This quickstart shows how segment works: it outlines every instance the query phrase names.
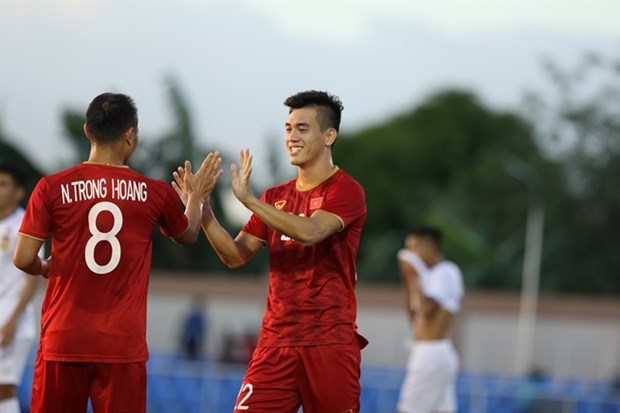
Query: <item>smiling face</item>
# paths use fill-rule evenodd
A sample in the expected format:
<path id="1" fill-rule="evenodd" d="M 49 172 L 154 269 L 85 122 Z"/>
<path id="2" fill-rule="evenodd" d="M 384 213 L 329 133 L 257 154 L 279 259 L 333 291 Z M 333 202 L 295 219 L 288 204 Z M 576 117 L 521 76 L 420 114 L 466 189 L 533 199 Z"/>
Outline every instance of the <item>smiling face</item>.
<path id="1" fill-rule="evenodd" d="M 334 141 L 337 133 L 334 128 L 326 128 L 323 132 L 317 118 L 317 111 L 315 107 L 310 106 L 292 110 L 285 125 L 285 141 L 288 150 L 290 163 L 296 166 L 304 166 L 312 163 L 325 156 L 330 157 L 330 148 Z"/>

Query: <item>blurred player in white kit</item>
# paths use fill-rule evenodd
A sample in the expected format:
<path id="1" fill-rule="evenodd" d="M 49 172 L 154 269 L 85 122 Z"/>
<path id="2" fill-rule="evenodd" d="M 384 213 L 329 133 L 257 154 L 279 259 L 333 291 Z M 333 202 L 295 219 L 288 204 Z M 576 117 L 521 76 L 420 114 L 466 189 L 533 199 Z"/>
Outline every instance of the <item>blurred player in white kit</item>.
<path id="1" fill-rule="evenodd" d="M 405 305 L 413 327 L 415 339 L 411 349 L 397 407 L 398 413 L 452 413 L 457 411 L 455 384 L 459 363 L 459 359 L 448 336 L 449 328 L 455 315 L 459 310 L 464 291 L 461 271 L 455 263 L 443 259 L 440 246 L 442 235 L 440 229 L 430 226 L 418 226 L 410 230 L 405 240 L 405 247 L 398 252 L 398 259 L 405 292 Z"/>
<path id="2" fill-rule="evenodd" d="M 25 211 L 19 204 L 25 195 L 25 173 L 18 165 L 3 162 L 0 166 L 0 413 L 19 413 L 20 409 L 17 394 L 17 387 L 20 382 L 28 353 L 35 336 L 35 324 L 32 300 L 36 287 L 36 279 L 27 275 L 13 265 L 13 255 L 18 232 Z"/>

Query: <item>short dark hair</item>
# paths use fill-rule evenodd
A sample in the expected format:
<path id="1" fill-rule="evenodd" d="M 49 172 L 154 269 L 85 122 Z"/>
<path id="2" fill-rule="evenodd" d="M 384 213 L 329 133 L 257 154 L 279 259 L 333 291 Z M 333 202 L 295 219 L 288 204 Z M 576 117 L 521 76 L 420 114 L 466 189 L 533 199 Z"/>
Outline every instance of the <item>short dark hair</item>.
<path id="1" fill-rule="evenodd" d="M 94 140 L 105 143 L 113 142 L 120 138 L 130 128 L 137 128 L 138 123 L 137 108 L 132 98 L 123 94 L 107 93 L 103 93 L 94 98 L 89 105 L 86 114 L 86 126 L 88 131 Z"/>
<path id="2" fill-rule="evenodd" d="M 407 234 L 411 236 L 415 236 L 426 239 L 433 241 L 437 247 L 441 246 L 443 236 L 442 231 L 438 228 L 430 225 L 420 224 L 412 227 L 408 230 Z"/>
<path id="3" fill-rule="evenodd" d="M 27 174 L 24 168 L 19 165 L 15 163 L 7 162 L 0 162 L 0 173 L 3 173 L 9 175 L 17 186 L 23 189 L 27 188 L 26 187 L 27 179 Z"/>
<path id="4" fill-rule="evenodd" d="M 344 108 L 341 101 L 337 96 L 331 95 L 323 91 L 309 90 L 292 95 L 285 100 L 283 104 L 290 108 L 289 113 L 296 109 L 304 108 L 309 106 L 316 107 L 317 113 L 317 120 L 323 132 L 329 128 L 334 128 L 338 133 L 341 119 L 341 113 Z"/>

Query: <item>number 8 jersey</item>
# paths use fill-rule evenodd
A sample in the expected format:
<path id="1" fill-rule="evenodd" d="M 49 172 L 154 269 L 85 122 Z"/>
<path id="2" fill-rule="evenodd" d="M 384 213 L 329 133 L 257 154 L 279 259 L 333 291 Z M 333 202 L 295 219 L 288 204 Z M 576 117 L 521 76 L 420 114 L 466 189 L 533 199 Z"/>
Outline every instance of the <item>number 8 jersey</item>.
<path id="1" fill-rule="evenodd" d="M 145 361 L 148 357 L 146 341 L 146 302 L 151 263 L 153 227 L 160 224 L 162 233 L 168 236 L 180 235 L 188 228 L 188 222 L 175 191 L 165 182 L 147 178 L 127 167 L 83 163 L 61 172 L 42 178 L 32 193 L 20 231 L 22 235 L 41 240 L 52 239 L 52 256 L 48 284 L 42 307 L 40 352 L 47 361 L 120 363 Z"/>

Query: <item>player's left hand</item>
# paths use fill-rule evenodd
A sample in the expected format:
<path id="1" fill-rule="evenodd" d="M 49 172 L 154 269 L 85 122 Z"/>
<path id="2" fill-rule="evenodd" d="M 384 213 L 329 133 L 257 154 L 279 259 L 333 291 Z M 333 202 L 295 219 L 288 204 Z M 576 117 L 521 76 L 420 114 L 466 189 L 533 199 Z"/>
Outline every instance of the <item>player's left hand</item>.
<path id="1" fill-rule="evenodd" d="M 190 161 L 185 161 L 184 167 L 179 167 L 173 173 L 174 180 L 171 185 L 185 206 L 187 205 L 189 194 L 194 192 L 200 194 L 202 200 L 207 199 L 219 180 L 223 173 L 223 169 L 219 169 L 222 160 L 218 152 L 208 153 L 201 165 L 194 175 Z"/>
<path id="2" fill-rule="evenodd" d="M 222 175 L 223 171 L 220 167 L 222 160 L 218 151 L 207 154 L 200 167 L 193 176 L 191 173 L 191 165 L 188 171 L 188 160 L 186 164 L 184 180 L 185 187 L 187 192 L 190 193 L 190 186 L 196 193 L 201 195 L 201 199 L 203 200 L 208 197 L 216 185 L 219 179 Z"/>
<path id="3" fill-rule="evenodd" d="M 179 166 L 176 171 L 173 171 L 173 176 L 174 180 L 171 184 L 173 188 L 179 197 L 182 202 L 184 206 L 187 206 L 188 195 L 185 190 L 184 179 L 185 173 L 185 169 Z"/>
<path id="4" fill-rule="evenodd" d="M 239 170 L 238 172 L 236 164 L 231 164 L 232 189 L 235 196 L 239 201 L 245 204 L 251 199 L 254 198 L 249 182 L 252 171 L 252 160 L 253 158 L 248 149 L 244 149 L 240 151 L 240 157 Z"/>

